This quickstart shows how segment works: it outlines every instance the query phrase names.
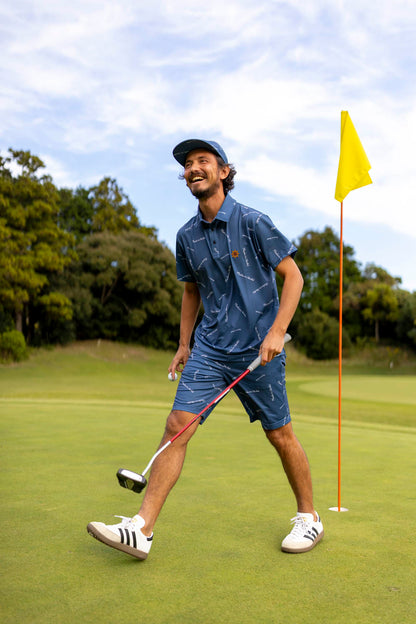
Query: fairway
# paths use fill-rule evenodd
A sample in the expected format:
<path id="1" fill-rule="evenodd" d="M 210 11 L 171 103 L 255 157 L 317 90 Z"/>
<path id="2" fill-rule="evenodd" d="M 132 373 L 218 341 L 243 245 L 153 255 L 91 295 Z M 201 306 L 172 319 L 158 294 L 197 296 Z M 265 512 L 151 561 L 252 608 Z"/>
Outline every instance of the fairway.
<path id="1" fill-rule="evenodd" d="M 157 447 L 176 386 L 166 380 L 170 354 L 108 345 L 85 345 L 40 353 L 23 365 L 0 368 L 0 393 L 2 464 L 2 621 L 6 624 L 140 623 L 187 624 L 212 624 L 224 621 L 233 624 L 333 624 L 414 623 L 416 616 L 414 597 L 414 562 L 416 551 L 413 524 L 416 506 L 414 490 L 416 422 L 413 406 L 390 401 L 389 391 L 347 399 L 343 438 L 343 471 L 342 504 L 350 509 L 341 515 L 327 510 L 337 502 L 337 428 L 336 397 L 324 390 L 337 378 L 332 374 L 308 382 L 308 368 L 291 366 L 289 388 L 295 429 L 308 454 L 314 479 L 316 506 L 324 521 L 325 538 L 314 550 L 301 556 L 281 553 L 279 544 L 289 529 L 289 521 L 295 512 L 293 498 L 278 459 L 259 426 L 251 425 L 232 395 L 219 404 L 190 443 L 183 473 L 160 516 L 151 553 L 143 563 L 92 540 L 85 527 L 92 519 L 112 523 L 114 514 L 133 515 L 142 497 L 119 487 L 114 473 L 121 467 L 141 471 Z M 353 382 L 364 389 L 373 378 L 354 376 Z M 385 379 L 400 386 L 403 378 L 397 375 Z M 384 422 L 383 409 L 387 410 L 391 422 Z"/>

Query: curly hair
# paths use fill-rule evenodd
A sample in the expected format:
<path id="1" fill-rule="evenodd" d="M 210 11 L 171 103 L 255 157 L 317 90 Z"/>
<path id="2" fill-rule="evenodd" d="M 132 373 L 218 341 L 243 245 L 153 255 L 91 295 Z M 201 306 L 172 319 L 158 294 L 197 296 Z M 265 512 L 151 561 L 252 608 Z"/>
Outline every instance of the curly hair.
<path id="1" fill-rule="evenodd" d="M 224 193 L 225 195 L 234 188 L 234 178 L 237 172 L 234 166 L 229 163 L 225 163 L 221 157 L 217 156 L 217 160 L 219 167 L 228 166 L 230 169 L 228 176 L 222 181 Z"/>

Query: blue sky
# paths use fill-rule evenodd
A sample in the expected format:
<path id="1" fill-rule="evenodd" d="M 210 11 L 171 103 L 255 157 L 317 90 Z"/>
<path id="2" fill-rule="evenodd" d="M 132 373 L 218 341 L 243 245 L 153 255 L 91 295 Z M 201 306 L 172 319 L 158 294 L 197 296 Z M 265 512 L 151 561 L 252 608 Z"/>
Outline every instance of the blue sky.
<path id="1" fill-rule="evenodd" d="M 288 237 L 295 240 L 307 230 L 320 230 L 328 224 L 339 234 L 339 203 L 333 199 L 339 158 L 340 110 L 348 110 L 371 164 L 372 185 L 350 192 L 344 203 L 344 242 L 354 247 L 359 263 L 373 262 L 402 278 L 406 290 L 416 290 L 416 213 L 413 203 L 416 193 L 414 151 L 416 144 L 416 9 L 414 0 L 284 0 L 213 0 L 203 4 L 180 0 L 77 0 L 0 1 L 0 149 L 28 149 L 43 159 L 57 186 L 91 186 L 107 175 L 115 178 L 136 207 L 142 224 L 157 226 L 159 238 L 174 249 L 176 231 L 194 212 L 197 204 L 178 177 L 180 168 L 171 156 L 173 146 L 184 138 L 211 138 L 221 143 L 238 172 L 233 196 L 241 202 L 266 212 Z"/>

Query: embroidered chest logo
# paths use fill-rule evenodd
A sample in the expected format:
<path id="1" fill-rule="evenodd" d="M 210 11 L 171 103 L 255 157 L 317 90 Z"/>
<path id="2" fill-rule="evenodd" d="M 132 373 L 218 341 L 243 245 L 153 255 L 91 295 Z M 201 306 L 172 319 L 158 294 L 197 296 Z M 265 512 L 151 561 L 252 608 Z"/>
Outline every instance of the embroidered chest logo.
<path id="1" fill-rule="evenodd" d="M 231 254 L 232 258 L 238 258 L 239 256 L 239 254 L 238 250 L 233 250 Z"/>

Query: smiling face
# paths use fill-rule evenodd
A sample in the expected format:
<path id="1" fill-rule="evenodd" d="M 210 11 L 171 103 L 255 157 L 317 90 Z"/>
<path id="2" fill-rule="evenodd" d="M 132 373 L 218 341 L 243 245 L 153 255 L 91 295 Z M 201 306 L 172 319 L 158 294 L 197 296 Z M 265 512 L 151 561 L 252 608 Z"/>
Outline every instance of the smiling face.
<path id="1" fill-rule="evenodd" d="M 193 195 L 198 199 L 207 199 L 217 195 L 224 195 L 222 180 L 226 178 L 229 172 L 228 165 L 220 166 L 215 155 L 208 151 L 202 149 L 198 149 L 190 152 L 187 156 L 184 169 L 184 178 L 188 187 Z"/>

